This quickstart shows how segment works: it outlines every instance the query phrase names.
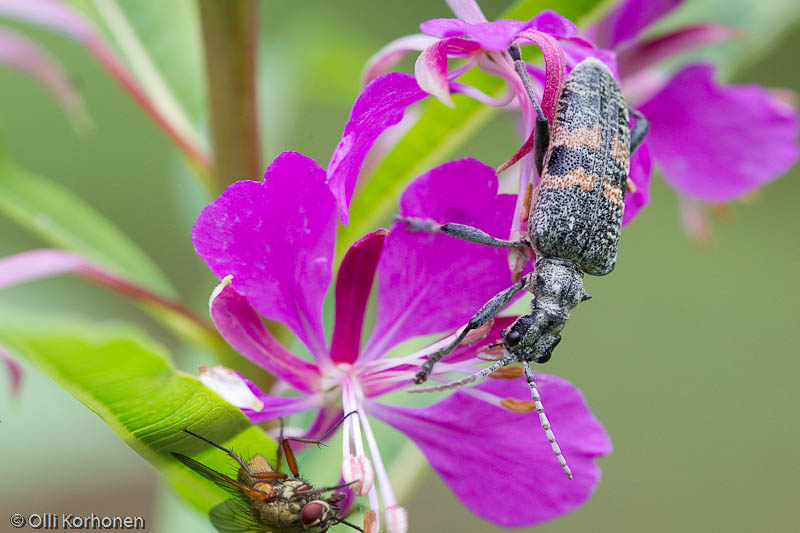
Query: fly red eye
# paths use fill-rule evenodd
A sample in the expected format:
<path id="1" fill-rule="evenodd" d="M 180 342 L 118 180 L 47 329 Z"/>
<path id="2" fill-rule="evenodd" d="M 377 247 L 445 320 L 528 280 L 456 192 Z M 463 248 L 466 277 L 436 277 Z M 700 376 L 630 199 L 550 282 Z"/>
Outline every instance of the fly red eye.
<path id="1" fill-rule="evenodd" d="M 320 502 L 314 501 L 309 503 L 304 506 L 301 512 L 301 520 L 304 525 L 308 525 L 312 524 L 318 520 L 321 516 L 323 512 L 323 506 Z"/>

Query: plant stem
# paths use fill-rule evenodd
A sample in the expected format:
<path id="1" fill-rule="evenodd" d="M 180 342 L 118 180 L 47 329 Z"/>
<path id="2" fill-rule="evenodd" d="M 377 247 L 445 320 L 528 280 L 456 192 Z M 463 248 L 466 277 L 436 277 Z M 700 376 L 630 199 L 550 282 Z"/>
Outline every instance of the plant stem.
<path id="1" fill-rule="evenodd" d="M 256 57 L 258 26 L 258 3 L 254 0 L 198 0 L 205 51 L 205 59 L 210 109 L 211 134 L 215 158 L 212 173 L 212 179 L 216 192 L 220 192 L 229 184 L 241 179 L 256 179 L 262 173 L 257 108 L 256 77 Z"/>

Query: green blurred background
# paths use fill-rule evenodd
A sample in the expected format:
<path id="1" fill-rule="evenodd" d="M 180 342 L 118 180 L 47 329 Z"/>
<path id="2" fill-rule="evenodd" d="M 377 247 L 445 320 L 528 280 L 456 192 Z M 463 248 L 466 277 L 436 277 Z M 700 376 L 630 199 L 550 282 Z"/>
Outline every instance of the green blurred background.
<path id="1" fill-rule="evenodd" d="M 795 531 L 800 517 L 800 419 L 796 410 L 800 339 L 796 333 L 796 272 L 800 264 L 800 172 L 797 168 L 747 201 L 736 204 L 730 217 L 714 221 L 712 247 L 696 249 L 682 232 L 675 194 L 655 177 L 651 205 L 624 234 L 615 274 L 586 281 L 594 300 L 576 311 L 557 355 L 545 369 L 577 384 L 614 441 L 614 454 L 602 460 L 603 478 L 594 497 L 579 511 L 537 529 L 551 531 Z M 202 312 L 214 280 L 192 250 L 188 230 L 207 198 L 166 138 L 77 45 L 43 31 L 27 31 L 64 61 L 85 96 L 95 127 L 77 135 L 54 102 L 25 76 L 0 68 L 0 131 L 11 157 L 23 166 L 65 185 L 110 219 L 152 256 L 186 299 Z M 208 521 L 166 495 L 155 472 L 95 415 L 27 363 L 21 397 L 10 403 L 6 376 L 0 377 L 0 530 L 6 530 L 10 513 L 58 512 L 142 515 L 151 531 L 209 531 Z M 337 142 L 358 87 L 358 75 L 365 59 L 390 39 L 413 32 L 421 20 L 450 15 L 444 3 L 410 0 L 401 3 L 317 2 L 266 2 L 262 5 L 261 88 L 268 160 L 285 148 L 300 151 L 325 164 Z M 728 80 L 799 89 L 797 58 L 800 31 L 793 2 L 761 2 L 756 16 L 718 2 L 690 4 L 662 24 L 668 26 L 696 18 L 724 20 L 744 28 L 752 40 L 713 48 Z M 0 307 L 25 311 L 72 312 L 100 320 L 125 319 L 141 323 L 156 337 L 170 345 L 170 337 L 146 315 L 124 300 L 79 280 L 62 278 L 0 292 Z M 500 531 L 467 512 L 433 473 L 406 498 L 413 531 Z M 475 155 L 493 165 L 512 152 L 515 127 L 509 117 L 500 117 L 456 155 Z M 44 244 L 0 216 L 0 256 L 40 247 Z M 490 20 L 507 5 L 504 1 L 480 2 Z M 181 353 L 180 367 L 192 371 L 203 355 Z"/>

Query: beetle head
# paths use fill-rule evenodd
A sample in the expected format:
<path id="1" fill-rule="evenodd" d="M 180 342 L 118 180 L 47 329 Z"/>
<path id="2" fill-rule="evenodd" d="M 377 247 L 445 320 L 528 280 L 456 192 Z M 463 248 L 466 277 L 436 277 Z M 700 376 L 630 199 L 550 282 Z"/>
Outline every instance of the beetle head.
<path id="1" fill-rule="evenodd" d="M 538 363 L 545 363 L 550 359 L 553 349 L 560 340 L 558 333 L 563 327 L 563 321 L 540 309 L 536 309 L 529 315 L 520 316 L 514 323 L 502 332 L 503 341 L 505 349 L 519 360 L 523 360 Z"/>

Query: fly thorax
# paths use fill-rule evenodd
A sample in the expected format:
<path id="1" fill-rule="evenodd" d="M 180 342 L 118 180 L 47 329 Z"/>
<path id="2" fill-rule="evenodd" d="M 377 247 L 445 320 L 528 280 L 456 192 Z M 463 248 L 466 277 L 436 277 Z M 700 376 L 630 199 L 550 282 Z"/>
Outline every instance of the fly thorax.
<path id="1" fill-rule="evenodd" d="M 553 317 L 566 321 L 569 317 L 570 311 L 579 303 L 591 297 L 585 291 L 583 283 L 583 272 L 577 264 L 567 260 L 551 258 L 543 258 L 538 261 L 530 289 L 534 296 L 531 306 L 532 311 L 541 310 L 546 312 Z"/>

